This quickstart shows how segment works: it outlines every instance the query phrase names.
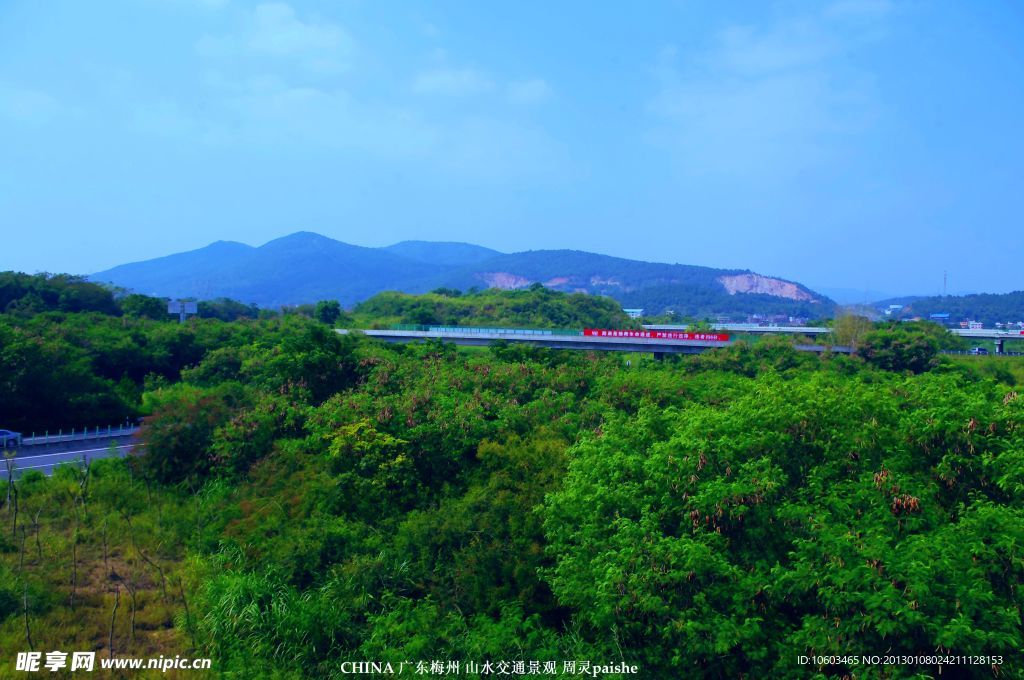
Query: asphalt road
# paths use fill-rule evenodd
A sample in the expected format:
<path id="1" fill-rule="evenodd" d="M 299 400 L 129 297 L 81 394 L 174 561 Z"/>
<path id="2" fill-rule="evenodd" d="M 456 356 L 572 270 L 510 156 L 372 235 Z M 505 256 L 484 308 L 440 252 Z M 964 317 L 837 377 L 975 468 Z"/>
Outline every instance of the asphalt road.
<path id="1" fill-rule="evenodd" d="M 37 470 L 46 475 L 51 475 L 55 467 L 62 464 L 82 465 L 83 459 L 89 460 L 114 456 L 125 457 L 132 451 L 134 444 L 124 444 L 113 447 L 86 448 L 52 453 L 30 454 L 20 453 L 14 458 L 15 478 L 27 470 Z M 7 479 L 6 465 L 0 465 L 0 479 Z"/>

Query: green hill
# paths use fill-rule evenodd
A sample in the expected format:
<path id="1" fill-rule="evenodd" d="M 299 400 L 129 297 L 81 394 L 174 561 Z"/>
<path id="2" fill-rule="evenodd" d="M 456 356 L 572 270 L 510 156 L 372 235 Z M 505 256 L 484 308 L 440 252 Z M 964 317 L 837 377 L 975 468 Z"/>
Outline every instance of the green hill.
<path id="1" fill-rule="evenodd" d="M 903 304 L 904 308 L 899 312 L 902 318 L 922 317 L 927 318 L 933 314 L 949 314 L 950 322 L 954 323 L 965 320 L 981 321 L 986 327 L 991 327 L 998 323 L 1015 323 L 1024 320 L 1024 290 L 1001 294 L 975 294 L 959 296 L 939 296 L 900 298 L 876 302 L 875 307 L 884 308 L 891 304 Z"/>

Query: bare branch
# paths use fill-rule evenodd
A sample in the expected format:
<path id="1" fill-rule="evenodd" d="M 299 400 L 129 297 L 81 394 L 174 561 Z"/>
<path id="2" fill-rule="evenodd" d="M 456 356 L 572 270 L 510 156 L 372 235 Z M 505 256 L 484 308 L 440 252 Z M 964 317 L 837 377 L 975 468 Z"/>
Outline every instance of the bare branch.
<path id="1" fill-rule="evenodd" d="M 115 598 L 110 621 L 108 644 L 108 658 L 112 659 L 114 654 L 114 629 L 116 614 L 119 604 L 119 597 L 120 587 L 115 584 Z"/>

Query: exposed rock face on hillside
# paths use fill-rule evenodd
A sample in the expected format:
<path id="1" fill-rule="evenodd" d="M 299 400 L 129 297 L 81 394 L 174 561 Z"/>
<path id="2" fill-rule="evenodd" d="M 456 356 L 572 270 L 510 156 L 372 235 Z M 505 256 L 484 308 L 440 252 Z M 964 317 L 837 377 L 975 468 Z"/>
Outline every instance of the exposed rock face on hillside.
<path id="1" fill-rule="evenodd" d="M 722 276 L 717 279 L 731 296 L 739 293 L 756 293 L 800 301 L 816 302 L 815 297 L 803 290 L 797 284 L 756 274 L 741 274 L 730 276 Z"/>
<path id="2" fill-rule="evenodd" d="M 481 272 L 477 276 L 485 282 L 488 287 L 508 290 L 526 287 L 530 285 L 532 281 L 524 277 L 506 272 Z"/>

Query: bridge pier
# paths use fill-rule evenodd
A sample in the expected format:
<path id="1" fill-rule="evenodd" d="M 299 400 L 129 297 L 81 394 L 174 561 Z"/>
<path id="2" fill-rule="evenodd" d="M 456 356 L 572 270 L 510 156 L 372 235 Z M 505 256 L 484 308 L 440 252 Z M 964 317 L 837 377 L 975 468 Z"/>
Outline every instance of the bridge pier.
<path id="1" fill-rule="evenodd" d="M 1004 354 L 1004 340 L 1000 338 L 995 340 L 995 354 Z"/>
<path id="2" fill-rule="evenodd" d="M 660 362 L 664 360 L 665 354 L 664 352 L 653 352 L 653 357 L 655 361 L 659 361 Z"/>

